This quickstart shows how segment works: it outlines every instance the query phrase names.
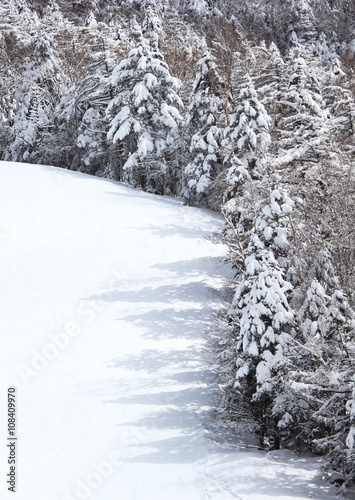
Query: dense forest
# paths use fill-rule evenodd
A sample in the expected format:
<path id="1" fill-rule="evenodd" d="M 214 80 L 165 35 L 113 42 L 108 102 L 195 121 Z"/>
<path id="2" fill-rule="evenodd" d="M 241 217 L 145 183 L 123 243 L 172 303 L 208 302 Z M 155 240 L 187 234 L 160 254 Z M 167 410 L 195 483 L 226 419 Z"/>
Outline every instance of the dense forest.
<path id="1" fill-rule="evenodd" d="M 216 319 L 210 334 L 210 345 L 219 379 L 215 411 L 221 424 L 236 432 L 243 429 L 257 433 L 262 447 L 309 451 L 327 456 L 324 474 L 344 492 L 355 483 L 355 318 L 354 314 L 355 184 L 354 180 L 355 78 L 355 0 L 72 0 L 3 0 L 0 6 L 0 148 L 2 160 L 52 165 L 120 181 L 155 194 L 182 197 L 186 203 L 222 212 L 225 222 L 223 235 L 235 273 L 230 304 Z"/>

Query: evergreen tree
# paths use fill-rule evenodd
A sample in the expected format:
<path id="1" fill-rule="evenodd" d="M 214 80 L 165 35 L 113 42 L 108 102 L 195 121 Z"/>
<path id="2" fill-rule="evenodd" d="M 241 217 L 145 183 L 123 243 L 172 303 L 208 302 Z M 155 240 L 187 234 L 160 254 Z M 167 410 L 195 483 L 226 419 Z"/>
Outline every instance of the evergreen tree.
<path id="1" fill-rule="evenodd" d="M 295 39 L 305 47 L 312 53 L 316 52 L 317 33 L 315 17 L 311 6 L 308 0 L 294 0 L 293 18 L 289 27 L 289 31 L 294 35 L 290 37 L 292 43 Z"/>
<path id="2" fill-rule="evenodd" d="M 49 0 L 45 8 L 42 16 L 45 24 L 58 27 L 65 27 L 66 23 L 63 13 L 60 9 L 58 3 L 54 0 Z"/>
<path id="3" fill-rule="evenodd" d="M 286 75 L 286 64 L 277 46 L 272 42 L 269 47 L 263 46 L 261 47 L 263 55 L 264 56 L 262 61 L 263 69 L 258 65 L 254 78 L 258 93 L 263 97 L 262 101 L 265 106 L 267 102 L 267 109 L 272 108 L 274 104 L 277 110 L 279 103 L 274 101 L 279 100 L 282 92 L 284 92 Z"/>
<path id="4" fill-rule="evenodd" d="M 172 132 L 177 129 L 182 119 L 177 108 L 182 107 L 182 102 L 177 93 L 180 85 L 178 80 L 171 76 L 168 66 L 159 50 L 156 46 L 152 48 L 148 45 L 147 41 L 143 39 L 113 71 L 111 82 L 112 89 L 114 96 L 107 108 L 107 117 L 109 121 L 108 139 L 117 147 L 121 171 L 118 177 L 137 187 L 157 193 L 163 193 L 167 190 L 169 173 L 165 155 L 172 142 Z"/>
<path id="5" fill-rule="evenodd" d="M 226 157 L 228 165 L 228 157 L 235 155 L 241 159 L 245 158 L 251 168 L 256 164 L 258 158 L 266 152 L 271 140 L 269 129 L 271 124 L 271 120 L 265 108 L 259 100 L 253 83 L 250 77 L 247 75 L 239 93 L 236 104 L 236 108 L 229 118 L 229 125 L 225 128 L 223 145 L 226 150 Z"/>
<path id="6" fill-rule="evenodd" d="M 351 91 L 342 84 L 340 75 L 334 82 L 334 78 L 328 80 L 328 84 L 324 88 L 323 92 L 325 102 L 329 111 L 330 119 L 330 132 L 334 142 L 341 140 L 340 147 L 344 150 L 344 142 L 348 144 L 347 148 L 353 149 L 352 139 L 355 132 L 355 104 L 354 97 Z"/>
<path id="7" fill-rule="evenodd" d="M 50 125 L 53 118 L 53 111 L 60 98 L 62 85 L 65 79 L 58 56 L 52 46 L 53 41 L 49 34 L 43 31 L 39 31 L 34 42 L 31 60 L 24 74 L 22 87 L 15 95 L 18 105 L 18 109 L 14 118 L 14 123 L 12 128 L 13 140 L 5 149 L 4 158 L 11 161 L 36 161 L 40 153 L 36 150 L 40 147 L 41 137 Z"/>
<path id="8" fill-rule="evenodd" d="M 315 75 L 309 67 L 303 57 L 299 56 L 290 62 L 290 75 L 288 87 L 281 101 L 283 109 L 282 115 L 278 123 L 278 142 L 280 150 L 277 162 L 280 165 L 284 164 L 293 165 L 293 162 L 302 162 L 313 161 L 324 153 L 328 132 L 327 113 L 321 92 L 319 83 Z"/>
<path id="9" fill-rule="evenodd" d="M 269 131 L 271 138 L 270 147 L 268 150 L 269 155 L 273 155 L 277 156 L 279 151 L 278 136 L 279 123 L 285 111 L 284 107 L 282 103 L 287 89 L 289 75 L 287 72 L 287 65 L 278 48 L 273 42 L 269 47 L 261 45 L 258 51 L 258 59 L 253 70 L 253 76 L 260 101 L 264 106 L 267 112 L 272 119 L 269 127 Z"/>
<path id="10" fill-rule="evenodd" d="M 80 157 L 81 164 L 78 170 L 91 174 L 97 174 L 99 173 L 104 176 L 110 177 L 109 173 L 106 173 L 104 166 L 107 160 L 105 134 L 106 136 L 106 122 L 100 112 L 99 109 L 90 107 L 85 113 L 82 118 L 79 128 L 80 133 L 77 139 L 77 147 L 85 151 Z"/>
<path id="11" fill-rule="evenodd" d="M 225 116 L 223 101 L 221 94 L 222 83 L 217 73 L 214 57 L 207 51 L 198 62 L 198 71 L 193 85 L 186 125 L 192 134 L 190 149 L 192 159 L 185 169 L 183 177 L 183 196 L 191 203 L 203 203 L 208 197 L 213 182 L 222 168 L 222 162 L 220 152 L 222 137 L 222 126 Z"/>
<path id="12" fill-rule="evenodd" d="M 302 309 L 303 329 L 305 337 L 312 345 L 323 344 L 325 335 L 325 318 L 330 297 L 326 295 L 325 291 L 321 284 L 315 279 L 313 279 L 307 291 L 306 298 Z"/>
<path id="13" fill-rule="evenodd" d="M 10 13 L 10 17 L 15 16 L 15 18 L 20 19 L 21 24 L 21 28 L 27 31 L 35 30 L 39 28 L 39 20 L 36 11 L 32 10 L 29 3 L 25 0 L 11 0 L 7 3 L 9 3 Z"/>
<path id="14" fill-rule="evenodd" d="M 186 5 L 186 10 L 191 13 L 196 15 L 196 14 L 200 16 L 204 16 L 208 13 L 209 7 L 209 6 L 206 0 L 187 0 Z"/>
<path id="15" fill-rule="evenodd" d="M 336 272 L 334 268 L 331 255 L 328 249 L 324 248 L 318 254 L 313 264 L 310 269 L 309 273 L 312 278 L 317 280 L 321 285 L 324 289 L 325 293 L 331 294 L 340 287 L 339 279 L 336 275 Z"/>
<path id="16" fill-rule="evenodd" d="M 66 88 L 61 100 L 55 111 L 56 134 L 57 144 L 57 161 L 61 162 L 69 168 L 92 174 L 104 175 L 115 179 L 115 164 L 109 154 L 106 135 L 108 123 L 105 114 L 108 103 L 112 97 L 109 82 L 114 65 L 112 61 L 113 57 L 113 51 L 116 47 L 111 41 L 98 32 L 94 34 L 90 31 L 87 40 L 87 51 L 84 56 L 86 64 L 82 75 L 71 85 Z"/>
<path id="17" fill-rule="evenodd" d="M 321 251 L 310 271 L 311 280 L 298 320 L 299 332 L 291 338 L 289 343 L 288 366 L 284 371 L 283 382 L 284 388 L 274 405 L 273 414 L 280 417 L 281 413 L 287 411 L 289 418 L 283 421 L 281 434 L 285 445 L 296 445 L 300 448 L 305 447 L 317 452 L 329 454 L 329 466 L 333 465 L 340 471 L 340 463 L 346 463 L 347 451 L 345 445 L 346 437 L 349 433 L 350 420 L 347 409 L 350 391 L 349 384 L 354 372 L 354 345 L 351 333 L 353 326 L 353 314 L 343 292 L 334 288 L 340 284 L 334 273 L 328 252 Z M 319 280 L 321 280 L 327 291 L 333 295 L 328 295 Z M 294 404 L 297 400 L 302 401 L 301 405 Z"/>
<path id="18" fill-rule="evenodd" d="M 233 366 L 229 360 L 234 356 L 236 369 L 232 376 L 233 386 L 237 393 L 229 397 L 240 399 L 242 406 L 249 406 L 254 416 L 255 421 L 259 422 L 259 433 L 262 440 L 273 441 L 277 447 L 278 437 L 276 423 L 273 413 L 273 402 L 278 393 L 277 384 L 279 373 L 283 371 L 285 362 L 284 356 L 288 348 L 288 336 L 293 327 L 293 312 L 288 302 L 288 296 L 293 287 L 285 280 L 282 268 L 276 257 L 285 254 L 287 245 L 287 226 L 283 221 L 292 211 L 293 203 L 287 195 L 286 191 L 275 188 L 270 195 L 270 202 L 261 209 L 256 207 L 261 204 L 260 193 L 256 201 L 257 205 L 248 210 L 246 205 L 251 197 L 244 192 L 245 203 L 233 217 L 234 200 L 229 201 L 225 210 L 229 211 L 226 219 L 233 228 L 234 242 L 237 250 L 234 254 L 233 261 L 239 269 L 239 283 L 236 289 L 229 317 L 232 327 L 232 341 L 228 343 L 224 358 L 229 366 Z M 244 177 L 243 192 L 249 177 L 240 168 L 240 174 Z"/>

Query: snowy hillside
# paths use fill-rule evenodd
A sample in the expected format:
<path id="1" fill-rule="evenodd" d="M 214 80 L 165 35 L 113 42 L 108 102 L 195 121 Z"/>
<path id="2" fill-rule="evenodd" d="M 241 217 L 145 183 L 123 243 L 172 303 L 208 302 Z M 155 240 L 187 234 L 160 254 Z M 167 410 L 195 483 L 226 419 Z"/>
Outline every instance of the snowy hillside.
<path id="1" fill-rule="evenodd" d="M 210 238 L 221 225 L 219 216 L 210 211 L 183 206 L 179 201 L 143 193 L 110 181 L 50 167 L 0 162 L 1 335 L 0 360 L 1 399 L 0 498 L 6 500 L 14 497 L 7 483 L 9 447 L 6 396 L 9 387 L 16 386 L 16 500 L 192 500 L 333 499 L 330 489 L 314 479 L 321 462 L 316 458 L 305 459 L 287 451 L 265 452 L 217 439 L 206 428 L 206 419 L 212 400 L 213 375 L 205 358 L 205 332 L 213 310 L 223 306 L 230 269 L 219 261 L 227 249 Z"/>

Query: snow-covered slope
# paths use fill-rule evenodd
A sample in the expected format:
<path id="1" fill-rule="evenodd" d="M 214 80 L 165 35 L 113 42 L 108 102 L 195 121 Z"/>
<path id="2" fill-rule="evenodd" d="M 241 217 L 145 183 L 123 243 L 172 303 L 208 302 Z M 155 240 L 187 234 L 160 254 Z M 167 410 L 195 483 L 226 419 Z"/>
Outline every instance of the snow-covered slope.
<path id="1" fill-rule="evenodd" d="M 212 310 L 221 306 L 230 269 L 218 261 L 226 249 L 209 238 L 222 222 L 213 212 L 184 207 L 179 201 L 145 194 L 109 181 L 43 166 L 0 163 L 0 267 L 1 285 L 0 390 L 0 498 L 14 498 L 6 483 L 9 470 L 6 393 L 9 386 L 16 386 L 17 435 L 16 450 L 16 500 L 168 500 L 279 499 L 334 498 L 324 486 L 315 482 L 314 477 L 319 464 L 316 460 L 305 460 L 287 452 L 266 453 L 212 442 L 204 428 L 204 416 L 211 402 L 212 375 L 204 357 L 204 330 L 210 321 Z"/>

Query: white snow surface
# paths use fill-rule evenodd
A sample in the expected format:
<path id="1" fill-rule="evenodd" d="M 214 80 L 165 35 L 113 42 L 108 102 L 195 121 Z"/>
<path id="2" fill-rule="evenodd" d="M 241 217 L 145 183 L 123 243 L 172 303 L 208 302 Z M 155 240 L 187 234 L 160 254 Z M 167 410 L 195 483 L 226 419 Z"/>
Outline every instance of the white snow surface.
<path id="1" fill-rule="evenodd" d="M 221 219 L 211 211 L 186 207 L 178 200 L 146 194 L 110 181 L 50 167 L 0 162 L 0 261 L 2 292 L 0 304 L 1 325 L 0 366 L 1 401 L 0 408 L 0 498 L 23 500 L 192 500 L 335 499 L 328 487 L 314 478 L 322 462 L 317 458 L 302 458 L 288 451 L 264 452 L 236 437 L 233 441 L 215 430 L 208 417 L 213 398 L 214 377 L 206 360 L 204 332 L 211 321 L 211 312 L 223 306 L 226 283 L 232 271 L 218 259 L 226 253 L 225 247 L 208 237 L 221 226 Z M 9 386 L 16 386 L 17 417 L 16 472 L 16 495 L 7 490 L 8 456 L 6 392 Z"/>

